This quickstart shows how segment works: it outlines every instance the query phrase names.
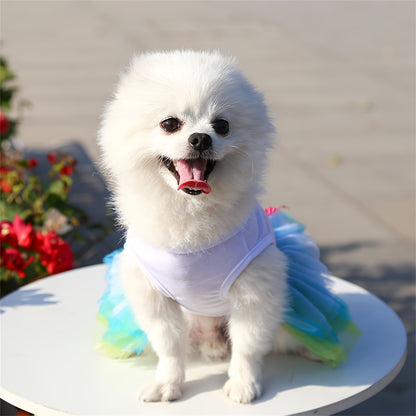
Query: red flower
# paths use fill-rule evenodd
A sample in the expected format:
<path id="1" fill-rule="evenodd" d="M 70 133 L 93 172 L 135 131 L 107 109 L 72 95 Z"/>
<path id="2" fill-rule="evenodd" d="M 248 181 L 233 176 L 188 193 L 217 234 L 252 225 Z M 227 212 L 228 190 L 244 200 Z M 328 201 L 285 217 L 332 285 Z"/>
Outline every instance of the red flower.
<path id="1" fill-rule="evenodd" d="M 3 112 L 0 112 L 0 134 L 4 134 L 7 133 L 10 128 L 10 123 L 9 121 Z"/>
<path id="2" fill-rule="evenodd" d="M 41 253 L 43 249 L 43 245 L 44 235 L 41 233 L 43 232 L 36 232 L 34 235 L 32 246 L 32 249 L 37 252 L 40 253 Z"/>
<path id="3" fill-rule="evenodd" d="M 37 166 L 38 164 L 38 160 L 36 158 L 32 158 L 28 160 L 28 168 L 33 168 Z"/>
<path id="4" fill-rule="evenodd" d="M 12 171 L 12 168 L 8 167 L 0 167 L 0 174 L 6 174 Z"/>
<path id="5" fill-rule="evenodd" d="M 26 224 L 18 215 L 16 215 L 12 224 L 17 240 L 18 245 L 25 248 L 29 248 L 33 246 L 34 240 L 34 235 L 32 226 L 30 223 Z"/>
<path id="6" fill-rule="evenodd" d="M 71 175 L 73 172 L 73 168 L 70 166 L 63 166 L 60 171 L 61 174 L 64 175 Z"/>
<path id="7" fill-rule="evenodd" d="M 17 240 L 13 226 L 11 222 L 7 221 L 1 221 L 0 224 L 0 238 L 1 244 L 6 243 L 4 244 L 8 244 L 12 246 L 17 246 Z"/>
<path id="8" fill-rule="evenodd" d="M 0 188 L 2 192 L 7 193 L 7 194 L 11 192 L 12 188 L 8 182 L 6 178 L 1 178 L 0 183 Z"/>
<path id="9" fill-rule="evenodd" d="M 52 164 L 56 164 L 57 162 L 57 152 L 52 152 L 47 155 L 47 157 L 48 161 Z"/>
<path id="10" fill-rule="evenodd" d="M 13 222 L 5 221 L 0 221 L 0 232 L 1 242 L 17 247 L 19 246 L 30 250 L 34 249 L 35 243 L 35 236 L 32 225 L 30 223 L 26 224 L 18 215 L 16 215 Z"/>
<path id="11" fill-rule="evenodd" d="M 41 263 L 46 269 L 49 274 L 53 274 L 65 271 L 73 268 L 73 254 L 69 244 L 63 240 L 53 231 L 52 231 L 44 235 L 37 235 L 37 243 L 41 256 Z M 41 241 L 38 239 L 41 238 Z"/>
<path id="12" fill-rule="evenodd" d="M 1 262 L 7 269 L 15 271 L 22 279 L 26 276 L 24 270 L 33 260 L 33 256 L 28 257 L 23 253 L 21 253 L 18 249 L 14 248 L 8 248 L 2 251 Z"/>

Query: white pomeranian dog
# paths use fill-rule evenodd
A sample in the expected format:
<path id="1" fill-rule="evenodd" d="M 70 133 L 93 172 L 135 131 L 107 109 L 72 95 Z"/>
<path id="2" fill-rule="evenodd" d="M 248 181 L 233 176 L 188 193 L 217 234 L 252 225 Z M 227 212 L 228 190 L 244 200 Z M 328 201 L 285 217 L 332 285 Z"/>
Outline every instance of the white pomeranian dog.
<path id="1" fill-rule="evenodd" d="M 229 378 L 223 390 L 233 401 L 247 404 L 262 394 L 262 358 L 276 346 L 282 350 L 296 350 L 300 345 L 281 328 L 282 318 L 286 305 L 286 258 L 273 244 L 266 219 L 256 200 L 262 189 L 261 183 L 274 133 L 274 129 L 262 96 L 247 80 L 236 66 L 234 60 L 215 52 L 173 51 L 164 53 L 148 53 L 134 57 L 127 71 L 122 75 L 114 96 L 106 109 L 99 135 L 103 166 L 109 177 L 120 222 L 126 230 L 127 240 L 121 259 L 121 281 L 138 323 L 145 332 L 159 360 L 155 380 L 141 390 L 140 398 L 144 401 L 170 401 L 181 397 L 185 376 L 185 358 L 188 344 L 199 347 L 204 355 L 216 359 L 224 358 L 230 353 Z"/>

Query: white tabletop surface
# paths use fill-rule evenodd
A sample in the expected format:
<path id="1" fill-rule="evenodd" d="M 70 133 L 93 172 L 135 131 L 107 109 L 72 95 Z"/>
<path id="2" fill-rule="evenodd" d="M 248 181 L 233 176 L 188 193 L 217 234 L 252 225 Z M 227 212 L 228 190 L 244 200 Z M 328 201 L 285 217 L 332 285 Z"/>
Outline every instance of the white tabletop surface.
<path id="1" fill-rule="evenodd" d="M 100 354 L 95 349 L 97 333 L 96 316 L 98 299 L 104 291 L 104 264 L 74 270 L 30 284 L 2 299 L 0 303 L 1 347 L 1 398 L 18 407 L 38 415 L 153 415 L 158 414 L 181 415 L 202 414 L 247 415 L 333 414 L 359 403 L 381 390 L 398 374 L 404 362 L 406 353 L 406 335 L 402 323 L 394 312 L 376 297 L 357 286 L 335 278 L 333 288 L 349 305 L 353 319 L 364 334 L 350 353 L 348 362 L 335 369 L 297 357 L 269 355 L 264 364 L 264 395 L 251 405 L 236 405 L 223 395 L 221 389 L 226 380 L 227 363 L 212 363 L 190 360 L 187 367 L 187 378 L 182 399 L 171 403 L 140 403 L 137 397 L 138 388 L 153 376 L 157 360 L 153 355 L 141 356 L 123 360 L 114 360 Z"/>

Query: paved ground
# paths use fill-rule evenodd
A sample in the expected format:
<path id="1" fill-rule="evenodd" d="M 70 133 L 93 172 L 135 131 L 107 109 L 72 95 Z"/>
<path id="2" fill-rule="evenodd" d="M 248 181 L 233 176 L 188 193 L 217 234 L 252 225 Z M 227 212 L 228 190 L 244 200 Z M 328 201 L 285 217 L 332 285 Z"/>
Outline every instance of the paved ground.
<path id="1" fill-rule="evenodd" d="M 76 201 L 100 219 L 104 214 L 104 184 L 92 164 L 98 160 L 95 136 L 100 113 L 121 69 L 135 51 L 178 48 L 217 49 L 237 57 L 245 73 L 265 94 L 279 131 L 279 143 L 272 155 L 267 177 L 268 188 L 263 202 L 268 205 L 287 204 L 299 219 L 303 221 L 322 248 L 323 257 L 335 274 L 366 287 L 388 303 L 402 317 L 409 335 L 409 358 L 403 371 L 393 383 L 376 397 L 344 413 L 360 415 L 415 415 L 414 381 L 415 231 L 414 191 L 415 99 L 414 81 L 415 69 L 415 5 L 414 1 L 294 2 L 227 2 L 205 1 L 196 2 L 30 1 L 2 1 L 1 8 L 2 51 L 18 74 L 23 96 L 34 104 L 27 112 L 19 136 L 28 150 L 37 153 L 66 145 L 81 161 L 82 183 L 74 192 Z M 101 255 L 117 244 L 117 237 L 113 237 L 82 260 L 83 264 L 99 261 Z"/>

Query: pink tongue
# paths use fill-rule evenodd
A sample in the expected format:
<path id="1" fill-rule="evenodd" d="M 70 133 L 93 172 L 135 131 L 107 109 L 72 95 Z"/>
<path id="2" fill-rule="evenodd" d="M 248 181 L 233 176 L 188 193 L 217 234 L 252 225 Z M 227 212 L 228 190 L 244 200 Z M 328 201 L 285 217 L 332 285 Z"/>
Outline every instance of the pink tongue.
<path id="1" fill-rule="evenodd" d="M 178 173 L 180 177 L 178 189 L 179 190 L 183 188 L 188 188 L 192 190 L 199 190 L 207 194 L 211 192 L 211 188 L 208 183 L 204 181 L 204 173 L 206 169 L 207 160 L 200 158 L 201 159 L 183 160 L 176 160 L 176 168 Z"/>

